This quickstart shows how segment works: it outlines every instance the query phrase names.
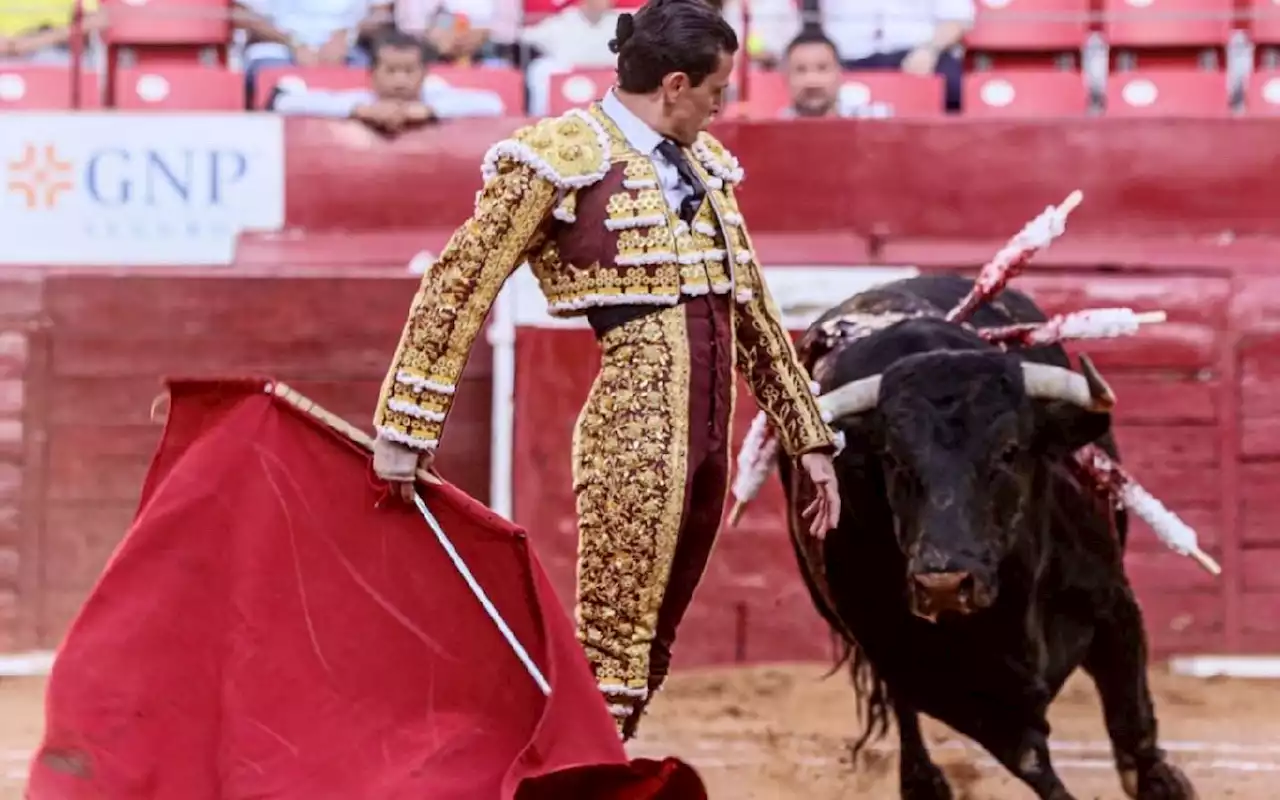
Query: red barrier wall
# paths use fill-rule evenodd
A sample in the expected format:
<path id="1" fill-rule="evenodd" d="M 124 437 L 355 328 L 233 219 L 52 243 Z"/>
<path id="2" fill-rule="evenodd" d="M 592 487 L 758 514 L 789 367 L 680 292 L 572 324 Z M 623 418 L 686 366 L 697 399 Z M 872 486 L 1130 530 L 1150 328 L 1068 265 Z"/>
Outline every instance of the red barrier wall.
<path id="1" fill-rule="evenodd" d="M 1280 119 L 1178 120 L 1088 118 L 1067 120 L 1003 121 L 963 120 L 816 120 L 720 124 L 715 131 L 743 163 L 747 175 L 741 194 L 745 214 L 757 231 L 846 232 L 891 239 L 1005 239 L 1041 208 L 1080 188 L 1087 200 L 1072 218 L 1072 238 L 1133 236 L 1187 239 L 1210 237 L 1221 245 L 1233 238 L 1280 235 L 1280 185 L 1275 182 L 1274 144 L 1280 134 Z M 489 145 L 521 124 L 511 120 L 469 121 L 405 135 L 387 143 L 355 123 L 291 119 L 287 123 L 287 217 L 289 225 L 308 229 L 378 230 L 452 227 L 468 214 L 480 184 L 479 163 Z"/>
<path id="2" fill-rule="evenodd" d="M 1052 308 L 1133 301 L 1171 310 L 1172 322 L 1141 343 L 1091 348 L 1126 400 L 1125 447 L 1149 484 L 1202 531 L 1228 571 L 1217 584 L 1169 562 L 1161 552 L 1140 555 L 1134 569 L 1199 607 L 1153 619 L 1171 647 L 1274 650 L 1280 643 L 1280 503 L 1269 489 L 1280 466 L 1280 278 L 1267 272 L 1280 253 L 1280 187 L 1271 178 L 1277 123 L 1268 120 L 1174 121 L 1097 119 L 1059 122 L 892 121 L 728 124 L 719 131 L 748 169 L 742 198 L 766 261 L 777 264 L 909 263 L 926 268 L 969 267 L 983 260 L 1033 213 L 1080 187 L 1087 197 L 1063 242 L 1044 255 L 1021 284 Z M 387 142 L 352 124 L 290 119 L 287 182 L 289 233 L 245 237 L 238 268 L 217 270 L 8 272 L 0 277 L 0 649 L 54 644 L 131 516 L 139 482 L 158 432 L 146 415 L 164 374 L 271 372 L 364 426 L 416 281 L 402 266 L 419 247 L 438 248 L 471 208 L 483 149 L 520 123 L 497 121 L 444 126 Z M 488 483 L 490 355 L 479 342 L 443 446 L 442 468 L 468 491 L 484 499 Z M 690 619 L 703 618 L 706 642 L 681 660 L 734 658 L 725 596 L 703 592 Z M 753 616 L 759 635 L 813 655 L 813 633 L 790 630 L 812 610 L 794 597 Z M 779 579 L 752 543 L 759 529 L 728 545 L 719 568 L 744 585 Z M 559 552 L 567 532 L 554 529 L 545 547 Z"/>

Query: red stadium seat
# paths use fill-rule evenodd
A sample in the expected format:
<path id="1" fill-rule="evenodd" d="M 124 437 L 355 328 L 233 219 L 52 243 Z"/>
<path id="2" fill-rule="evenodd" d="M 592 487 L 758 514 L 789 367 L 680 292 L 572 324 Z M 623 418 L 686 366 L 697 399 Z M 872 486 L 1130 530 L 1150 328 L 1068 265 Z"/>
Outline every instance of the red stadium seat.
<path id="1" fill-rule="evenodd" d="M 1248 22 L 1248 28 L 1250 37 L 1255 44 L 1280 45 L 1280 5 L 1272 0 L 1253 0 L 1245 6 Z"/>
<path id="2" fill-rule="evenodd" d="M 115 77 L 115 107 L 130 110 L 184 110 L 188 111 L 243 110 L 245 85 L 243 75 L 223 69 L 199 66 L 172 66 L 164 69 L 120 68 Z"/>
<path id="3" fill-rule="evenodd" d="M 980 51 L 1021 52 L 1025 51 L 1044 52 L 1078 50 L 1083 44 L 1088 28 L 1090 0 L 978 0 L 976 25 L 964 38 L 966 49 Z"/>
<path id="4" fill-rule="evenodd" d="M 1249 78 L 1246 88 L 1245 97 L 1245 112 L 1251 116 L 1280 116 L 1280 70 L 1255 71 Z"/>
<path id="5" fill-rule="evenodd" d="M 904 117 L 937 116 L 944 114 L 944 86 L 941 78 L 935 75 L 921 77 L 888 70 L 845 72 L 842 93 L 864 110 L 858 116 L 871 117 Z M 749 95 L 747 102 L 752 114 L 756 116 L 775 117 L 789 106 L 789 94 L 784 76 L 777 72 L 753 71 L 748 86 Z"/>
<path id="6" fill-rule="evenodd" d="M 602 97 L 615 80 L 615 69 L 610 68 L 580 70 L 554 75 L 550 79 L 549 90 L 548 113 L 552 115 L 561 114 L 571 108 L 585 106 Z"/>
<path id="7" fill-rule="evenodd" d="M 0 65 L 0 110 L 29 110 L 52 111 L 70 110 L 74 107 L 72 93 L 72 74 L 68 68 L 63 66 L 13 65 Z M 91 109 L 102 107 L 98 73 L 82 73 L 80 90 L 79 107 Z"/>
<path id="8" fill-rule="evenodd" d="M 1106 115 L 1133 117 L 1140 116 L 1224 116 L 1230 113 L 1226 73 L 1191 69 L 1181 70 L 1157 70 L 1114 73 L 1108 77 L 1106 89 Z"/>
<path id="9" fill-rule="evenodd" d="M 1246 15 L 1248 35 L 1255 46 L 1254 60 L 1256 65 L 1264 69 L 1280 68 L 1280 4 L 1270 0 L 1244 0 L 1247 4 L 1243 8 Z"/>
<path id="10" fill-rule="evenodd" d="M 1079 116 L 1088 112 L 1089 98 L 1084 76 L 1080 73 L 1036 70 L 1016 71 L 1011 70 L 967 74 L 964 79 L 962 108 L 966 117 L 1024 117 Z"/>
<path id="11" fill-rule="evenodd" d="M 110 23 L 102 38 L 107 47 L 125 46 L 224 45 L 230 42 L 232 33 L 230 0 L 103 0 L 102 7 L 107 12 Z"/>
<path id="12" fill-rule="evenodd" d="M 1107 41 L 1113 48 L 1155 48 L 1220 47 L 1226 44 L 1230 36 L 1234 20 L 1234 0 L 1103 0 L 1104 34 Z"/>
<path id="13" fill-rule="evenodd" d="M 264 67 L 257 73 L 253 103 L 255 109 L 264 109 L 276 86 L 282 84 L 291 84 L 295 87 L 333 91 L 343 91 L 366 88 L 371 84 L 368 69 L 342 66 L 328 66 L 306 67 L 288 66 L 290 67 Z"/>
<path id="14" fill-rule="evenodd" d="M 462 67 L 441 65 L 431 67 L 428 80 L 440 79 L 453 87 L 491 91 L 501 98 L 507 116 L 522 116 L 525 112 L 525 85 L 523 73 L 519 69 L 494 67 Z"/>

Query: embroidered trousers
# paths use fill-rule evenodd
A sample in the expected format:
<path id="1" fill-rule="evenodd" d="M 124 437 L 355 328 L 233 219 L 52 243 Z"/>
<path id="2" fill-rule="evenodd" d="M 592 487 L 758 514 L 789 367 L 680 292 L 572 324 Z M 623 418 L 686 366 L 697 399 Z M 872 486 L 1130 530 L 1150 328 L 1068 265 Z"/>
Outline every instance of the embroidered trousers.
<path id="1" fill-rule="evenodd" d="M 634 319 L 603 333 L 601 367 L 575 428 L 573 466 L 579 528 L 576 613 L 579 638 L 624 738 L 630 738 L 649 699 L 667 677 L 675 634 L 705 569 L 718 532 L 728 486 L 730 425 L 734 395 L 732 308 L 727 298 L 711 294 Z"/>

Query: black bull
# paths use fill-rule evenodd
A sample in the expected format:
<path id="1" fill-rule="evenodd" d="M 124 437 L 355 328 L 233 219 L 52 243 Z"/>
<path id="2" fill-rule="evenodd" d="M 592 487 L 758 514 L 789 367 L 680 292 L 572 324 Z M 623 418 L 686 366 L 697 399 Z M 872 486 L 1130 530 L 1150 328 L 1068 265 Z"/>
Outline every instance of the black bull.
<path id="1" fill-rule="evenodd" d="M 1142 617 L 1123 565 L 1128 519 L 1078 480 L 1067 464 L 1071 451 L 1094 442 L 1118 459 L 1107 411 L 1037 395 L 1023 379 L 1022 360 L 1070 368 L 1068 356 L 1059 345 L 1003 352 L 966 328 L 940 319 L 973 285 L 966 278 L 936 276 L 907 279 L 856 295 L 822 316 L 798 345 L 822 392 L 880 375 L 872 406 L 832 422 L 847 444 L 836 460 L 843 510 L 840 526 L 816 546 L 795 519 L 808 500 L 785 457 L 779 466 L 791 513 L 791 534 L 806 583 L 819 611 L 844 641 L 866 726 L 854 750 L 886 732 L 891 708 L 900 737 L 900 792 L 911 800 L 945 800 L 953 794 L 922 740 L 917 715 L 926 713 L 979 743 L 1041 798 L 1072 799 L 1050 763 L 1047 709 L 1073 670 L 1082 666 L 1097 685 L 1121 783 L 1127 795 L 1145 800 L 1196 797 L 1190 783 L 1157 746 L 1157 720 L 1147 681 L 1148 654 Z M 1006 290 L 969 320 L 975 328 L 1044 321 L 1045 315 L 1021 293 Z M 871 324 L 853 337 L 826 347 L 817 331 L 837 317 Z"/>

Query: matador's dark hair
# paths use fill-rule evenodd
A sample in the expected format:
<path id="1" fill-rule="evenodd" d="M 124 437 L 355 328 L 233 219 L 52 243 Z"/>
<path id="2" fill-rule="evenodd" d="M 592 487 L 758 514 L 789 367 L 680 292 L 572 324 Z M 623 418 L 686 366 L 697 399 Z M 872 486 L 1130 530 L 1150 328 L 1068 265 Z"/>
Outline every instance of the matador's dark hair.
<path id="1" fill-rule="evenodd" d="M 643 94 L 657 90 L 666 75 L 676 72 L 686 73 L 694 86 L 700 85 L 717 67 L 722 54 L 734 55 L 740 46 L 736 34 L 720 12 L 703 0 L 650 0 L 634 14 L 624 13 L 619 16 L 615 38 L 609 44 L 611 51 L 618 55 L 617 85 L 624 92 Z"/>

